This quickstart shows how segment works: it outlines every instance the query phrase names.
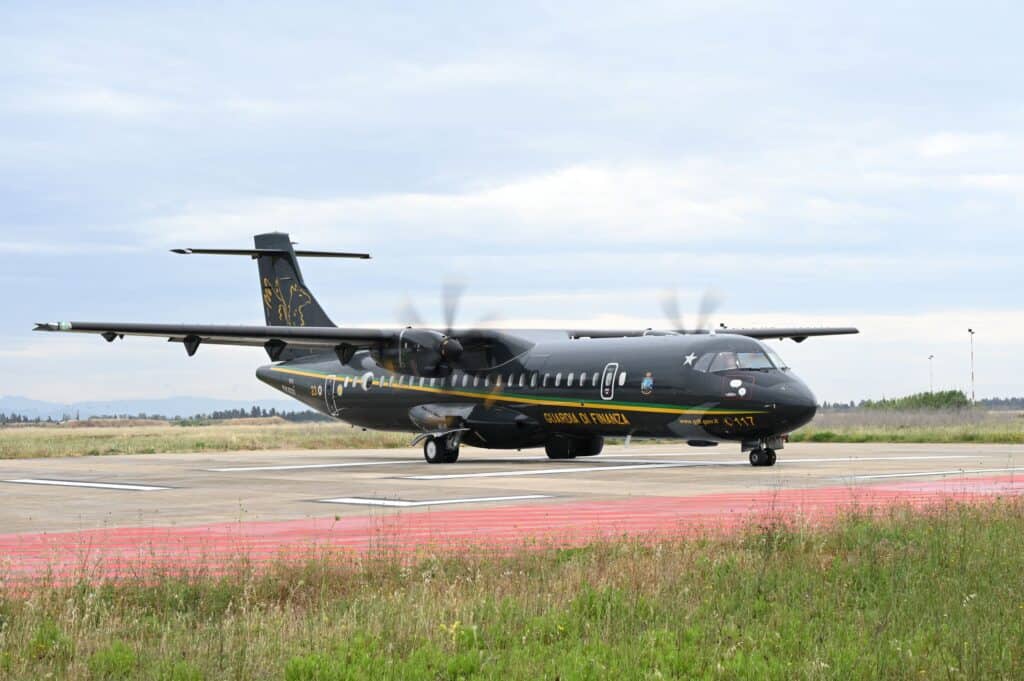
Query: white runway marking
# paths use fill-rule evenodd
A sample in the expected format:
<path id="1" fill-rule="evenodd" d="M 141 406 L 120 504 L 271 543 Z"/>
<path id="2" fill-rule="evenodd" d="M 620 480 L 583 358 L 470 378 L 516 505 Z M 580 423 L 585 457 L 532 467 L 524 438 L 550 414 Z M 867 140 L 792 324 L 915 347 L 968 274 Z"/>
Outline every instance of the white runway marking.
<path id="1" fill-rule="evenodd" d="M 682 467 L 693 467 L 696 462 L 673 462 L 671 463 L 662 463 L 580 467 L 560 468 L 542 468 L 520 471 L 499 471 L 453 474 L 440 474 L 409 476 L 403 476 L 402 479 L 421 480 L 434 480 L 493 477 L 506 477 L 562 474 L 586 472 L 632 469 L 644 469 Z"/>
<path id="2" fill-rule="evenodd" d="M 853 456 L 847 457 L 825 458 L 783 459 L 784 455 L 779 454 L 779 462 L 796 463 L 824 463 L 847 462 L 880 461 L 913 461 L 936 460 L 963 459 L 972 459 L 982 455 L 975 454 L 965 455 L 931 455 L 909 456 L 869 457 L 863 457 Z"/>
<path id="3" fill-rule="evenodd" d="M 604 460 L 609 464 L 623 464 L 621 465 L 599 465 L 575 466 L 560 468 L 535 468 L 527 470 L 509 471 L 490 471 L 470 473 L 442 474 L 429 474 L 409 476 L 402 476 L 402 479 L 419 480 L 439 480 L 452 479 L 549 475 L 622 470 L 672 468 L 733 467 L 751 466 L 747 461 L 725 460 L 717 461 L 701 460 L 679 461 L 646 461 L 641 459 L 627 460 L 609 458 Z M 969 455 L 936 455 L 930 456 L 886 457 L 856 457 L 797 459 L 780 459 L 778 464 L 819 463 L 850 463 L 868 461 L 908 461 L 976 458 Z"/>
<path id="4" fill-rule="evenodd" d="M 476 503 L 506 501 L 531 500 L 551 498 L 547 495 L 532 494 L 528 495 L 450 499 L 418 501 L 411 501 L 391 499 L 362 498 L 358 497 L 327 499 L 319 500 L 326 503 L 363 505 L 406 508 L 436 505 L 470 503 Z"/>
<path id="5" fill-rule="evenodd" d="M 71 487 L 94 488 L 128 491 L 155 491 L 173 489 L 168 487 L 146 485 L 76 481 L 69 481 L 42 479 L 25 478 L 21 479 L 5 480 L 5 482 L 11 483 Z"/>
<path id="6" fill-rule="evenodd" d="M 232 467 L 205 469 L 210 472 L 245 472 L 302 470 L 336 468 L 417 463 L 416 459 L 409 459 L 407 460 L 379 461 L 314 464 L 275 465 L 263 466 Z"/>
<path id="7" fill-rule="evenodd" d="M 999 468 L 995 469 L 961 469 L 938 471 L 884 474 L 851 476 L 840 478 L 842 480 L 867 480 L 916 477 L 940 476 L 967 474 L 1005 472 L 1024 471 L 1024 468 Z"/>

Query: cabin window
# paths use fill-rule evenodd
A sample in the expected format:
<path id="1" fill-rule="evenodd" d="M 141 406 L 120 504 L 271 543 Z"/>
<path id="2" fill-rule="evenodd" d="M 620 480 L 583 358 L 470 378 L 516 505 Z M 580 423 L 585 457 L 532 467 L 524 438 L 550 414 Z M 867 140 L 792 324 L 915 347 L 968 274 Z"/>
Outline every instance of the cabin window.
<path id="1" fill-rule="evenodd" d="M 523 374 L 519 376 L 518 386 L 521 388 L 525 386 L 526 378 L 526 374 Z"/>
<path id="2" fill-rule="evenodd" d="M 621 372 L 619 376 L 618 385 L 621 387 L 625 385 L 627 376 L 625 371 Z"/>
<path id="3" fill-rule="evenodd" d="M 425 382 L 425 378 L 421 376 L 420 378 L 419 376 L 419 386 L 422 387 L 423 387 Z"/>
<path id="4" fill-rule="evenodd" d="M 467 374 L 463 374 L 462 381 L 462 387 L 464 388 L 468 387 L 469 379 L 469 375 Z"/>
<path id="5" fill-rule="evenodd" d="M 599 385 L 599 372 L 594 372 L 592 375 L 592 385 L 597 386 Z"/>
<path id="6" fill-rule="evenodd" d="M 474 388 L 479 386 L 479 381 L 480 379 L 478 375 L 473 376 L 473 386 Z"/>
<path id="7" fill-rule="evenodd" d="M 501 376 L 499 373 L 495 378 L 495 387 L 499 388 L 502 387 L 502 383 Z"/>
<path id="8" fill-rule="evenodd" d="M 587 378 L 587 374 L 582 372 L 581 371 L 579 383 L 580 388 L 584 388 L 586 383 Z"/>
<path id="9" fill-rule="evenodd" d="M 560 387 L 562 376 L 560 372 L 556 374 L 555 381 L 555 387 Z"/>
<path id="10" fill-rule="evenodd" d="M 538 374 L 539 373 L 535 372 L 531 375 L 530 386 L 531 388 L 535 388 L 537 387 L 538 379 Z"/>
<path id="11" fill-rule="evenodd" d="M 572 372 L 568 374 L 567 379 L 567 387 L 572 387 L 574 383 L 575 376 L 576 375 Z"/>
<path id="12" fill-rule="evenodd" d="M 394 386 L 395 378 L 393 375 L 389 377 L 389 387 L 393 388 Z"/>
<path id="13" fill-rule="evenodd" d="M 489 387 L 491 383 L 491 375 L 486 375 L 484 381 L 484 385 L 485 387 Z"/>
<path id="14" fill-rule="evenodd" d="M 550 379 L 550 375 L 549 373 L 545 373 L 542 380 L 542 388 L 544 388 L 548 387 L 548 384 Z"/>
<path id="15" fill-rule="evenodd" d="M 430 379 L 430 385 L 431 387 L 435 387 L 436 383 L 436 378 L 431 377 L 433 378 Z"/>
<path id="16" fill-rule="evenodd" d="M 403 375 L 399 377 L 399 384 L 400 386 L 405 384 L 405 376 Z"/>

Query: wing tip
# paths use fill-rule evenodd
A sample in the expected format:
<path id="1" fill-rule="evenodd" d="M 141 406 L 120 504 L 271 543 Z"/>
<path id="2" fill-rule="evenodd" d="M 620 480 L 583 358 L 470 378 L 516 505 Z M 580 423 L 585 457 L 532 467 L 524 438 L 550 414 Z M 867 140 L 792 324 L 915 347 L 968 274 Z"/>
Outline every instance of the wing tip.
<path id="1" fill-rule="evenodd" d="M 67 331 L 71 330 L 72 326 L 69 322 L 36 322 L 33 331 Z"/>

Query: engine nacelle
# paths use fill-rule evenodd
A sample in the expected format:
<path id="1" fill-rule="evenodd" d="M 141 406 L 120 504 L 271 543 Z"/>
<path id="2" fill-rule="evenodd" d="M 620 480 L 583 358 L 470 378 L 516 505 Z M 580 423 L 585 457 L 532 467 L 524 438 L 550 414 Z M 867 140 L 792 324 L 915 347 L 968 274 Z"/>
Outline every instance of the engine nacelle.
<path id="1" fill-rule="evenodd" d="M 372 353 L 376 361 L 383 366 L 405 373 L 427 376 L 447 375 L 464 351 L 461 343 L 456 339 L 434 330 L 407 328 L 399 332 L 396 343 L 379 346 Z"/>

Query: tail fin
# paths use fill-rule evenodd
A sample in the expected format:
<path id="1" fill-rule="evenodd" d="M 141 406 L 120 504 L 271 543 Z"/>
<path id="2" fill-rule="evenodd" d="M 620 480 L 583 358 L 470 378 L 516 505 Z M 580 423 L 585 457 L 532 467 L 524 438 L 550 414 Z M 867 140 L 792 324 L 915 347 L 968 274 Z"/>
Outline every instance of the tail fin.
<path id="1" fill-rule="evenodd" d="M 357 253 L 295 250 L 288 234 L 275 232 L 255 235 L 255 249 L 202 249 L 198 248 L 172 249 L 179 254 L 242 255 L 257 259 L 266 322 L 268 326 L 321 327 L 331 327 L 335 326 L 304 283 L 297 257 L 317 257 L 370 259 L 369 254 Z"/>
<path id="2" fill-rule="evenodd" d="M 271 251 L 253 256 L 258 263 L 262 297 L 267 326 L 328 327 L 335 326 L 306 286 L 302 276 L 297 257 L 287 233 L 268 233 L 255 236 L 256 251 Z"/>

